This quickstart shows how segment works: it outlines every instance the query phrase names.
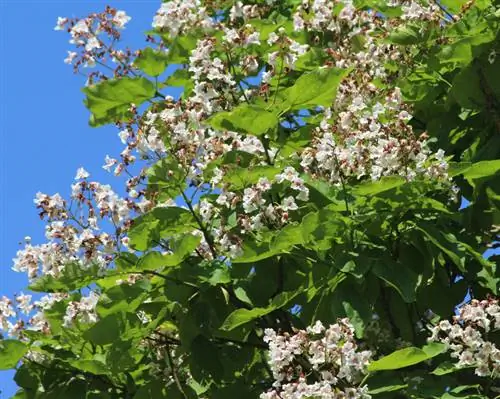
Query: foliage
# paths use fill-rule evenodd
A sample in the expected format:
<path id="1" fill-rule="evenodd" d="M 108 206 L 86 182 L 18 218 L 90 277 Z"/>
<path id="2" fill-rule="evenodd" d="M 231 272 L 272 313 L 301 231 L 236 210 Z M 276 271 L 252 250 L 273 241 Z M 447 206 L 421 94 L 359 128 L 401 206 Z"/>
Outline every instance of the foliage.
<path id="1" fill-rule="evenodd" d="M 92 126 L 117 123 L 124 148 L 118 159 L 106 157 L 104 169 L 128 177 L 124 196 L 93 180 L 83 168 L 78 170 L 69 203 L 60 196 L 38 193 L 35 202 L 46 225 L 47 244 L 33 245 L 29 240 L 14 260 L 14 269 L 29 274 L 31 290 L 48 294 L 31 303 L 31 294 L 0 299 L 0 324 L 10 338 L 0 341 L 0 369 L 16 368 L 15 380 L 20 388 L 15 398 L 310 398 L 492 398 L 500 395 L 500 309 L 497 299 L 500 277 L 498 256 L 484 257 L 485 250 L 496 248 L 500 223 L 500 106 L 499 43 L 500 5 L 496 0 L 454 1 L 293 0 L 228 2 L 224 1 L 176 0 L 161 3 L 143 51 L 116 50 L 121 31 L 131 17 L 111 8 L 83 19 L 59 18 L 56 29 L 67 29 L 76 48 L 64 60 L 80 72 L 92 68 L 84 92 Z M 184 88 L 178 100 L 166 94 L 173 86 Z M 165 77 L 168 65 L 177 69 Z M 457 314 L 456 305 L 467 302 Z"/>

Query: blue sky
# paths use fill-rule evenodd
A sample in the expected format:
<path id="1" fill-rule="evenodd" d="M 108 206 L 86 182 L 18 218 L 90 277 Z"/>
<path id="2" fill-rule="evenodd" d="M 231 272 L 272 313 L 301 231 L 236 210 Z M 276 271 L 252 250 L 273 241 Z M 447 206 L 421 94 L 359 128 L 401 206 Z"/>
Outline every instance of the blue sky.
<path id="1" fill-rule="evenodd" d="M 82 102 L 84 78 L 73 74 L 71 67 L 62 62 L 70 48 L 68 33 L 53 31 L 58 16 L 81 17 L 95 11 L 102 11 L 106 4 L 126 11 L 132 18 L 123 34 L 124 43 L 133 48 L 145 47 L 143 32 L 150 28 L 152 19 L 161 2 L 144 0 L 137 1 L 63 0 L 58 1 L 38 0 L 29 1 L 17 0 L 0 0 L 0 99 L 0 295 L 11 295 L 22 290 L 28 284 L 25 276 L 11 271 L 12 259 L 20 247 L 19 243 L 27 235 L 31 236 L 34 243 L 44 242 L 44 224 L 38 217 L 32 200 L 38 190 L 52 195 L 57 192 L 67 197 L 77 168 L 83 165 L 97 181 L 118 183 L 115 178 L 108 175 L 101 167 L 106 154 L 117 155 L 122 146 L 117 136 L 118 131 L 114 127 L 90 128 L 87 123 L 89 115 Z M 0 372 L 0 399 L 7 399 L 16 391 L 11 372 Z"/>

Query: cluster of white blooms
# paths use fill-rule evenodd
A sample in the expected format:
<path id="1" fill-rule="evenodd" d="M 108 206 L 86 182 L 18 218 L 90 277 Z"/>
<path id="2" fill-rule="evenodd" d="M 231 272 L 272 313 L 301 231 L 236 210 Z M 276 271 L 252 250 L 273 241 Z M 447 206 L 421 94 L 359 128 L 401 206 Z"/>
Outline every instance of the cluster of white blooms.
<path id="1" fill-rule="evenodd" d="M 462 306 L 458 314 L 454 317 L 453 324 L 446 320 L 440 321 L 437 325 L 432 328 L 432 334 L 429 340 L 445 343 L 451 352 L 451 357 L 457 359 L 456 367 L 474 367 L 476 375 L 484 377 L 499 378 L 500 374 L 500 351 L 493 342 L 488 341 L 487 336 L 493 332 L 500 330 L 500 308 L 498 299 L 491 298 L 486 300 L 478 300 L 474 299 L 468 304 Z"/>
<path id="2" fill-rule="evenodd" d="M 393 5 L 401 5 L 401 9 L 403 13 L 401 18 L 407 20 L 416 20 L 420 21 L 425 20 L 439 20 L 441 11 L 438 5 L 432 2 L 428 2 L 424 5 L 416 1 L 412 0 L 404 0 L 402 1 L 394 1 Z"/>
<path id="3" fill-rule="evenodd" d="M 216 57 L 212 59 L 212 53 L 215 47 L 215 41 L 211 38 L 199 40 L 196 49 L 191 52 L 189 71 L 192 73 L 194 82 L 194 95 L 190 98 L 191 102 L 201 105 L 206 113 L 210 114 L 215 111 L 224 109 L 225 102 L 221 102 L 220 98 L 230 98 L 230 94 L 234 91 L 234 87 L 236 83 L 230 73 L 226 72 L 227 67 L 220 58 Z"/>
<path id="4" fill-rule="evenodd" d="M 319 321 L 305 330 L 299 330 L 292 334 L 285 333 L 279 334 L 271 329 L 266 329 L 264 341 L 269 344 L 269 362 L 275 381 L 271 390 L 260 395 L 260 399 L 290 399 L 323 398 L 327 399 L 344 398 L 355 398 L 370 399 L 367 386 L 356 386 L 367 372 L 366 369 L 371 359 L 371 351 L 359 351 L 354 335 L 354 328 L 348 319 L 341 319 L 327 328 Z"/>
<path id="5" fill-rule="evenodd" d="M 30 279 L 36 278 L 40 272 L 40 267 L 43 275 L 59 276 L 67 264 L 76 263 L 82 268 L 87 268 L 95 264 L 104 269 L 113 259 L 112 255 L 117 249 L 116 235 L 120 236 L 120 231 L 125 231 L 134 213 L 141 213 L 149 208 L 143 200 L 134 202 L 130 199 L 121 198 L 112 190 L 110 186 L 88 181 L 89 174 L 81 167 L 76 174 L 77 182 L 72 185 L 72 204 L 78 214 L 74 214 L 74 210 L 67 206 L 66 201 L 58 194 L 51 196 L 39 193 L 34 201 L 37 206 L 41 211 L 40 215 L 48 219 L 45 235 L 49 241 L 40 245 L 32 245 L 31 240 L 27 239 L 24 248 L 18 251 L 13 266 L 14 271 L 27 273 Z M 101 230 L 101 225 L 109 221 L 114 225 L 117 231 L 112 235 Z"/>
<path id="6" fill-rule="evenodd" d="M 303 0 L 297 9 L 293 16 L 294 26 L 296 30 L 309 29 L 315 31 L 329 31 L 335 33 L 341 33 L 343 24 L 353 27 L 359 25 L 360 22 L 365 22 L 367 14 L 358 12 L 354 6 L 352 0 L 337 0 L 333 1 L 323 0 Z M 441 13 L 439 7 L 431 2 L 422 3 L 412 0 L 387 0 L 387 6 L 401 8 L 403 20 L 439 20 Z M 362 33 L 358 29 L 352 35 Z"/>
<path id="7" fill-rule="evenodd" d="M 86 324 L 95 323 L 98 319 L 98 317 L 95 309 L 99 299 L 99 295 L 95 291 L 91 291 L 88 296 L 84 296 L 78 301 L 70 301 L 66 309 L 66 312 L 63 318 L 63 325 L 66 327 L 71 327 L 75 321 Z"/>
<path id="8" fill-rule="evenodd" d="M 264 82 L 268 82 L 272 76 L 282 73 L 284 68 L 291 70 L 295 69 L 295 64 L 300 56 L 304 55 L 310 47 L 306 44 L 301 44 L 287 36 L 283 27 L 278 29 L 278 33 L 274 32 L 270 33 L 267 40 L 268 45 L 272 46 L 271 49 L 278 46 L 278 50 L 270 52 L 268 55 L 268 63 L 272 68 L 264 74 L 263 79 Z"/>
<path id="9" fill-rule="evenodd" d="M 12 301 L 8 298 L 4 296 L 0 299 L 0 324 L 3 330 L 7 330 L 9 326 L 8 321 L 9 318 L 15 316 L 16 314 L 12 305 Z"/>
<path id="10" fill-rule="evenodd" d="M 291 166 L 285 168 L 283 172 L 276 175 L 272 181 L 262 176 L 255 185 L 245 188 L 243 193 L 242 202 L 243 213 L 239 215 L 239 222 L 242 228 L 242 232 L 258 231 L 267 226 L 273 226 L 277 227 L 282 226 L 289 221 L 289 212 L 297 210 L 299 207 L 296 201 L 307 201 L 309 197 L 309 190 L 305 185 L 303 179 L 299 177 L 298 172 Z M 265 194 L 272 189 L 273 184 L 281 184 L 286 185 L 289 189 L 291 195 L 286 196 L 278 203 L 274 202 L 272 195 Z M 227 192 L 223 192 L 215 202 L 222 204 L 227 200 L 228 194 L 231 198 L 237 194 Z M 228 206 L 227 201 L 224 205 Z"/>
<path id="11" fill-rule="evenodd" d="M 89 68 L 94 68 L 98 64 L 105 62 L 107 55 L 114 62 L 118 64 L 114 71 L 114 76 L 120 76 L 128 73 L 131 68 L 130 62 L 132 54 L 129 50 L 117 50 L 112 46 L 121 36 L 121 31 L 131 19 L 124 11 L 115 9 L 108 6 L 103 13 L 94 13 L 83 19 L 73 18 L 58 18 L 55 30 L 65 30 L 69 32 L 71 37 L 70 43 L 75 45 L 77 51 L 68 51 L 68 55 L 64 62 L 73 66 L 75 72 L 80 72 L 80 67 Z M 93 81 L 105 77 L 103 73 L 97 71 L 89 74 L 89 83 Z M 105 38 L 102 34 L 106 34 Z"/>
<path id="12" fill-rule="evenodd" d="M 441 151 L 432 153 L 424 136 L 417 138 L 407 123 L 412 117 L 408 106 L 403 102 L 400 89 L 380 90 L 377 81 L 389 81 L 395 77 L 386 67 L 387 63 L 404 61 L 406 56 L 397 46 L 375 40 L 376 33 L 382 28 L 389 30 L 393 21 L 384 20 L 375 11 L 356 10 L 348 0 L 334 2 L 316 1 L 302 3 L 295 15 L 295 30 L 331 30 L 338 38 L 327 51 L 332 58 L 333 65 L 339 68 L 353 68 L 353 72 L 341 82 L 333 108 L 324 109 L 324 119 L 314 133 L 312 144 L 301 153 L 301 166 L 311 174 L 323 177 L 334 183 L 338 183 L 344 178 L 354 177 L 358 179 L 365 177 L 377 180 L 386 175 L 399 174 L 410 180 L 423 175 L 433 178 L 446 178 L 448 166 Z M 344 5 L 338 15 L 330 10 L 337 5 Z M 353 41 L 353 36 L 362 37 L 361 41 Z M 425 11 L 435 13 L 434 7 Z"/>
<path id="13" fill-rule="evenodd" d="M 206 8 L 202 6 L 199 0 L 172 0 L 163 3 L 153 19 L 152 27 L 163 32 L 167 32 L 172 38 L 182 33 L 187 29 L 191 30 L 197 28 L 207 28 L 213 26 L 213 20 L 206 14 Z"/>
<path id="14" fill-rule="evenodd" d="M 48 294 L 42 297 L 37 301 L 32 302 L 32 295 L 20 293 L 12 300 L 4 296 L 0 298 L 0 331 L 4 332 L 9 336 L 18 338 L 23 337 L 23 331 L 26 329 L 36 331 L 40 331 L 44 333 L 49 333 L 50 329 L 49 323 L 44 314 L 44 311 L 50 308 L 54 303 L 67 298 L 68 294 Z"/>

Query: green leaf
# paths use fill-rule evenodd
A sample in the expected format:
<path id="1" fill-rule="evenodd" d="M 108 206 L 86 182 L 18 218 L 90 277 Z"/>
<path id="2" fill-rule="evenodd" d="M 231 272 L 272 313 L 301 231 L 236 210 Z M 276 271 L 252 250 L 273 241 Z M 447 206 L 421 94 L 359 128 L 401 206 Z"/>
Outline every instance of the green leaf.
<path id="1" fill-rule="evenodd" d="M 281 308 L 288 304 L 291 300 L 299 294 L 299 290 L 294 292 L 283 292 L 274 298 L 269 306 L 265 308 L 261 308 L 257 307 L 252 309 L 238 309 L 232 312 L 224 321 L 221 327 L 221 330 L 230 331 L 253 320 L 266 315 L 277 309 Z"/>
<path id="2" fill-rule="evenodd" d="M 479 46 L 480 44 L 487 43 L 493 40 L 494 36 L 490 30 L 483 33 L 474 34 L 459 39 L 449 44 L 443 46 L 437 56 L 441 63 L 454 63 L 464 67 L 470 64 L 473 59 L 473 50 L 474 46 Z"/>
<path id="3" fill-rule="evenodd" d="M 0 370 L 6 370 L 14 368 L 29 349 L 22 341 L 7 339 L 9 340 L 0 340 Z"/>
<path id="4" fill-rule="evenodd" d="M 196 35 L 191 34 L 189 35 L 178 35 L 172 42 L 168 48 L 168 58 L 171 64 L 188 64 L 189 58 L 191 55 L 192 50 L 196 49 L 197 39 Z M 168 43 L 170 39 L 163 36 L 164 41 Z"/>
<path id="5" fill-rule="evenodd" d="M 91 113 L 90 124 L 95 127 L 109 123 L 128 120 L 133 116 L 130 110 L 131 104 L 138 106 L 154 96 L 156 91 L 153 83 L 147 79 L 142 77 L 136 78 L 122 77 L 124 78 L 106 80 L 94 85 L 84 88 L 83 91 L 86 95 L 85 104 Z"/>
<path id="6" fill-rule="evenodd" d="M 235 167 L 228 169 L 226 173 L 223 178 L 223 182 L 230 184 L 233 190 L 237 190 L 242 189 L 258 182 L 261 177 L 265 177 L 271 180 L 275 177 L 275 175 L 283 171 L 279 168 L 266 165 L 264 166 L 258 165 L 260 166 L 248 167 L 250 168 Z"/>
<path id="7" fill-rule="evenodd" d="M 365 182 L 355 186 L 353 189 L 353 194 L 357 195 L 368 196 L 375 195 L 392 189 L 400 186 L 406 183 L 406 181 L 403 177 L 397 176 L 385 176 L 377 181 L 373 181 Z"/>
<path id="8" fill-rule="evenodd" d="M 162 74 L 165 70 L 168 64 L 168 53 L 161 51 L 156 51 L 149 47 L 148 47 L 140 52 L 139 56 L 135 59 L 134 64 L 140 69 L 147 74 L 151 76 L 158 76 Z"/>
<path id="9" fill-rule="evenodd" d="M 440 3 L 446 7 L 449 11 L 453 13 L 457 13 L 460 11 L 462 6 L 466 3 L 467 3 L 467 0 L 440 0 Z"/>
<path id="10" fill-rule="evenodd" d="M 462 368 L 457 367 L 455 363 L 448 361 L 442 363 L 434 369 L 431 373 L 432 374 L 439 376 L 448 374 L 461 370 Z"/>
<path id="11" fill-rule="evenodd" d="M 25 363 L 18 369 L 14 377 L 14 380 L 18 386 L 27 389 L 36 390 L 39 386 L 40 380 L 38 375 L 36 369 L 32 368 L 29 363 Z"/>
<path id="12" fill-rule="evenodd" d="M 393 43 L 405 45 L 417 44 L 426 40 L 427 32 L 428 27 L 421 24 L 414 23 L 412 24 L 405 24 L 396 28 L 389 33 L 388 40 Z"/>
<path id="13" fill-rule="evenodd" d="M 160 239 L 177 234 L 193 231 L 197 227 L 191 213 L 186 209 L 179 207 L 159 207 L 134 220 L 132 227 L 129 231 L 130 244 L 132 248 L 140 251 L 144 251 L 158 245 Z"/>
<path id="14" fill-rule="evenodd" d="M 491 177 L 499 174 L 500 170 L 500 159 L 498 160 L 483 161 L 474 163 L 468 168 L 462 172 L 463 175 L 472 185 L 474 180 L 487 177 Z"/>
<path id="15" fill-rule="evenodd" d="M 432 343 L 422 348 L 410 347 L 398 350 L 380 359 L 369 364 L 368 371 L 396 370 L 414 365 L 430 359 L 442 353 L 446 350 L 446 345 L 439 343 Z"/>
<path id="16" fill-rule="evenodd" d="M 243 244 L 242 249 L 243 253 L 239 256 L 233 259 L 232 262 L 233 264 L 246 263 L 252 263 L 260 261 L 268 258 L 273 257 L 286 251 L 280 250 L 270 249 L 268 242 L 258 243 L 254 241 L 250 240 L 246 240 Z"/>
<path id="17" fill-rule="evenodd" d="M 237 287 L 234 291 L 236 297 L 241 301 L 250 305 L 251 306 L 253 306 L 253 304 L 251 300 L 248 296 L 245 290 L 241 287 Z"/>
<path id="18" fill-rule="evenodd" d="M 277 128 L 279 121 L 278 117 L 275 113 L 267 111 L 267 110 L 259 106 L 250 104 L 242 104 L 228 112 L 219 112 L 210 118 L 208 120 L 209 125 L 218 130 L 227 130 L 248 133 L 258 136 L 264 135 L 266 133 L 271 129 Z"/>
<path id="19" fill-rule="evenodd" d="M 405 265 L 388 261 L 385 263 L 381 262 L 376 262 L 372 268 L 372 272 L 378 277 L 394 288 L 401 296 L 405 302 L 410 303 L 414 302 L 416 299 L 416 292 L 420 279 L 420 278 L 412 269 Z"/>
<path id="20" fill-rule="evenodd" d="M 101 362 L 101 361 L 89 359 L 80 359 L 74 360 L 69 362 L 70 365 L 82 371 L 91 373 L 97 375 L 106 375 L 109 371 L 104 363 Z"/>
<path id="21" fill-rule="evenodd" d="M 157 196 L 159 193 L 158 200 L 161 201 L 166 201 L 178 197 L 186 188 L 186 173 L 180 165 L 170 157 L 162 158 L 147 171 L 148 182 L 148 191 L 152 192 Z"/>
<path id="22" fill-rule="evenodd" d="M 98 321 L 84 333 L 84 338 L 89 341 L 96 345 L 103 345 L 110 344 L 120 339 L 120 332 L 124 331 L 125 325 L 125 319 L 121 313 L 115 313 L 109 315 Z"/>
<path id="23" fill-rule="evenodd" d="M 276 105 L 283 111 L 291 110 L 308 109 L 317 106 L 330 106 L 334 101 L 338 87 L 342 79 L 350 73 L 351 69 L 326 68 L 322 68 L 311 72 L 302 74 L 297 80 L 294 85 L 284 91 L 281 96 L 286 100 L 281 104 Z"/>
<path id="24" fill-rule="evenodd" d="M 166 384 L 160 381 L 156 380 L 152 380 L 145 385 L 141 386 L 137 391 L 133 397 L 133 399 L 149 399 L 153 398 L 158 399 L 166 399 L 167 395 L 165 391 Z M 181 396 L 178 397 L 181 398 Z"/>
<path id="25" fill-rule="evenodd" d="M 217 382 L 223 377 L 224 366 L 219 357 L 220 352 L 216 346 L 205 337 L 199 334 L 191 343 L 189 360 L 190 358 L 190 370 L 195 380 L 201 383 L 209 382 L 214 378 Z"/>
<path id="26" fill-rule="evenodd" d="M 150 252 L 140 258 L 137 264 L 137 268 L 141 270 L 156 270 L 161 268 L 177 266 L 185 259 L 191 255 L 198 245 L 202 237 L 190 234 L 186 234 L 178 240 L 171 240 L 170 244 L 172 249 L 173 253 L 164 255 L 159 252 Z"/>
<path id="27" fill-rule="evenodd" d="M 367 392 L 371 395 L 374 395 L 387 392 L 392 392 L 404 389 L 408 387 L 408 384 L 398 384 L 396 385 L 389 385 L 382 387 L 374 389 L 371 389 Z"/>

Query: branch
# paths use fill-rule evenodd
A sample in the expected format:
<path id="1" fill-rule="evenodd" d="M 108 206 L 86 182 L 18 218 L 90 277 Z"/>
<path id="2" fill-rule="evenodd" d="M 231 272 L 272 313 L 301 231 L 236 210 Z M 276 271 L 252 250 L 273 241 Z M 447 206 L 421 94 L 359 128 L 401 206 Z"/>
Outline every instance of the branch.
<path id="1" fill-rule="evenodd" d="M 177 374 L 177 371 L 174 364 L 170 351 L 168 344 L 166 350 L 169 365 L 171 369 L 174 380 L 178 389 L 184 398 L 184 399 L 188 399 L 188 397 L 184 391 L 182 387 L 181 383 Z"/>

